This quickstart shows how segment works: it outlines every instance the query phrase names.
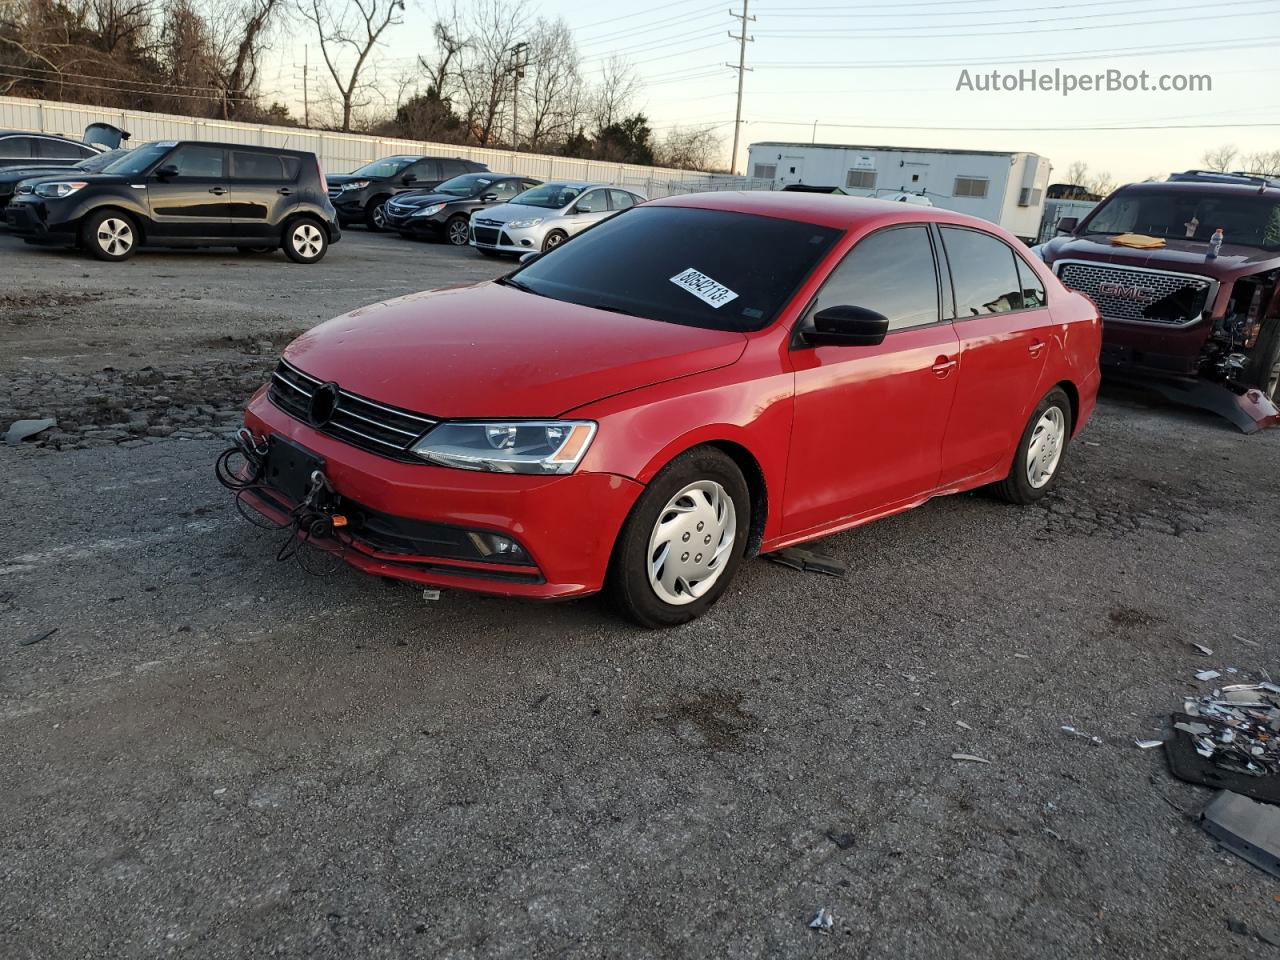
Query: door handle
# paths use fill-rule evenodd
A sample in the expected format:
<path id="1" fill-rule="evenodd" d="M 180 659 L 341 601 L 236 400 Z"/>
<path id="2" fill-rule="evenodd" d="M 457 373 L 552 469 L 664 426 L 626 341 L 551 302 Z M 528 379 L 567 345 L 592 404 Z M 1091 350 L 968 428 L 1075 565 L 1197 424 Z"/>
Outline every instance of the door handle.
<path id="1" fill-rule="evenodd" d="M 941 379 L 949 375 L 952 369 L 958 365 L 958 360 L 942 355 L 937 358 L 934 364 L 931 368 L 937 377 Z"/>
<path id="2" fill-rule="evenodd" d="M 293 190 L 289 188 L 282 187 L 277 190 L 277 194 L 284 196 L 290 196 L 294 194 Z"/>
<path id="3" fill-rule="evenodd" d="M 1045 342 L 1041 340 L 1036 340 L 1031 343 L 1028 348 L 1028 352 L 1033 358 L 1038 357 L 1041 352 L 1046 346 Z"/>
<path id="4" fill-rule="evenodd" d="M 211 187 L 208 192 L 212 194 L 221 196 L 228 192 L 226 188 L 222 187 Z"/>

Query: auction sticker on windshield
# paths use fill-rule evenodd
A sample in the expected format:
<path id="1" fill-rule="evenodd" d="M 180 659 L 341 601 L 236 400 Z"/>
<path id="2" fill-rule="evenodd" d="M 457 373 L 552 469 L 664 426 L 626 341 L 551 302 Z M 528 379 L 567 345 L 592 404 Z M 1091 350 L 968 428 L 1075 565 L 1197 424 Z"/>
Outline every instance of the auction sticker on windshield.
<path id="1" fill-rule="evenodd" d="M 691 267 L 669 279 L 671 282 L 697 297 L 716 309 L 737 298 L 738 294 Z"/>

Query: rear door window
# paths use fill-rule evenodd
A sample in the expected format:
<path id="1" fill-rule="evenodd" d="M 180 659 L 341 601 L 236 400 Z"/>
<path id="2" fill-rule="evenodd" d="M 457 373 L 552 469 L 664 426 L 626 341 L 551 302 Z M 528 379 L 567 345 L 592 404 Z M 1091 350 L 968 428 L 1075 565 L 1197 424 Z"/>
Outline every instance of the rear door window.
<path id="1" fill-rule="evenodd" d="M 176 179 L 193 180 L 217 180 L 224 179 L 226 175 L 224 157 L 224 151 L 220 148 L 198 145 L 185 145 L 180 147 L 167 157 L 164 165 L 174 165 L 177 169 Z"/>
<path id="2" fill-rule="evenodd" d="M 442 165 L 439 161 L 432 159 L 423 159 L 415 162 L 402 172 L 405 177 L 412 177 L 416 180 L 432 182 L 451 178 L 452 174 L 442 173 Z M 457 173 L 466 172 L 461 170 Z"/>
<path id="3" fill-rule="evenodd" d="M 33 138 L 21 136 L 0 137 L 0 160 L 23 159 L 31 159 L 34 155 L 34 149 Z"/>
<path id="4" fill-rule="evenodd" d="M 1022 258 L 1015 255 L 1015 261 L 1018 272 L 1022 297 L 1021 306 L 1025 309 L 1031 309 L 1045 306 L 1047 301 L 1045 287 L 1031 267 Z"/>
<path id="5" fill-rule="evenodd" d="M 891 331 L 939 322 L 938 282 L 933 250 L 927 227 L 919 224 L 880 230 L 862 239 L 832 272 L 809 311 L 808 316 L 832 306 L 858 306 L 879 312 L 888 318 Z"/>
<path id="6" fill-rule="evenodd" d="M 281 157 L 277 155 L 252 151 L 231 151 L 231 174 L 233 179 L 240 181 L 262 181 L 282 183 L 292 179 L 286 176 L 285 166 Z"/>
<path id="7" fill-rule="evenodd" d="M 501 201 L 508 201 L 521 192 L 522 189 L 520 181 L 512 180 L 503 180 L 491 185 L 486 192 L 496 195 L 497 199 Z"/>
<path id="8" fill-rule="evenodd" d="M 612 207 L 615 210 L 624 210 L 634 205 L 635 201 L 634 197 L 626 191 L 618 190 L 609 190 Z"/>
<path id="9" fill-rule="evenodd" d="M 600 190 L 592 190 L 584 194 L 577 202 L 574 207 L 574 212 L 582 214 L 603 212 L 608 209 L 606 191 Z"/>
<path id="10" fill-rule="evenodd" d="M 97 152 L 88 147 L 68 141 L 45 138 L 37 138 L 36 143 L 36 151 L 41 158 L 77 161 L 92 156 Z"/>
<path id="11" fill-rule="evenodd" d="M 940 230 L 950 269 L 955 294 L 957 319 L 962 319 L 1023 309 L 1023 296 L 1014 253 L 1002 240 L 976 230 L 944 226 Z"/>

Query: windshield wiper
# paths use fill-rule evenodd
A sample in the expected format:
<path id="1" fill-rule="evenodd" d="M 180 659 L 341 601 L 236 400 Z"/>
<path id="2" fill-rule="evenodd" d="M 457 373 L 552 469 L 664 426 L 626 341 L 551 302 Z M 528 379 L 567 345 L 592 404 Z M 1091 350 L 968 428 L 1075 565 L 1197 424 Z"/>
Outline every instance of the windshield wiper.
<path id="1" fill-rule="evenodd" d="M 599 303 L 586 303 L 581 305 L 594 309 L 643 319 L 651 319 L 616 306 Z"/>
<path id="2" fill-rule="evenodd" d="M 509 276 L 504 276 L 496 279 L 496 283 L 507 286 L 538 296 L 545 296 L 547 295 L 535 289 L 524 282 Z"/>

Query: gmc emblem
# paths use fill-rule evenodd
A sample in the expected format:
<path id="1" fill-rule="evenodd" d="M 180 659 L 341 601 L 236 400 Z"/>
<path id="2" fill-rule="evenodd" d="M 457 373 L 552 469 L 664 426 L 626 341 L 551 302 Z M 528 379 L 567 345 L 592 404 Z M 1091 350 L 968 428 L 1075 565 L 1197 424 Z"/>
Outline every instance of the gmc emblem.
<path id="1" fill-rule="evenodd" d="M 1149 300 L 1155 297 L 1158 291 L 1154 288 L 1142 286 L 1107 282 L 1101 282 L 1098 286 L 1098 294 L 1119 299 L 1136 301 Z"/>

